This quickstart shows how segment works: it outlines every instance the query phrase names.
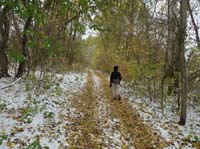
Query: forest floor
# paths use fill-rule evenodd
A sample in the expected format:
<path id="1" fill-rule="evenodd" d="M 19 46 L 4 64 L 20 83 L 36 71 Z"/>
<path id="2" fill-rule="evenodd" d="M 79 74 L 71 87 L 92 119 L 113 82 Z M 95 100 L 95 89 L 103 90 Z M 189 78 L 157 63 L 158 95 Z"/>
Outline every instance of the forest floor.
<path id="1" fill-rule="evenodd" d="M 150 149 L 169 148 L 173 149 L 180 148 L 198 148 L 199 143 L 198 136 L 200 132 L 199 119 L 195 118 L 192 127 L 196 131 L 191 133 L 190 126 L 183 128 L 167 118 L 163 121 L 159 114 L 148 109 L 144 110 L 144 104 L 132 100 L 132 96 L 128 96 L 130 93 L 130 88 L 122 87 L 123 96 L 120 101 L 112 99 L 111 91 L 107 77 L 99 72 L 88 71 L 87 73 L 70 73 L 62 75 L 57 75 L 50 79 L 46 78 L 48 83 L 44 84 L 41 83 L 39 87 L 35 87 L 33 82 L 37 82 L 35 78 L 23 79 L 8 88 L 2 89 L 1 88 L 10 84 L 12 80 L 8 78 L 2 78 L 0 81 L 0 149 L 15 148 L 36 148 L 38 147 L 54 149 L 71 148 L 71 149 L 78 148 L 95 149 L 99 148 L 112 149 Z M 182 132 L 187 129 L 187 133 Z M 148 106 L 146 101 L 145 106 Z M 196 112 L 197 117 L 199 113 Z"/>

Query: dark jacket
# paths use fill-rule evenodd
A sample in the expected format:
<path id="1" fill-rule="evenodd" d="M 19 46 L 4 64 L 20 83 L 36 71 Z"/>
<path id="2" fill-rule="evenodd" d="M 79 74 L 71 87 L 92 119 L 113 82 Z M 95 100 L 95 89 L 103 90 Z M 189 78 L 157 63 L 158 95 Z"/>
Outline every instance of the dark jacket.
<path id="1" fill-rule="evenodd" d="M 118 72 L 118 68 L 115 68 L 113 72 L 111 73 L 110 77 L 110 87 L 113 85 L 111 83 L 114 83 L 114 79 L 119 79 L 119 84 L 122 78 L 120 72 Z"/>

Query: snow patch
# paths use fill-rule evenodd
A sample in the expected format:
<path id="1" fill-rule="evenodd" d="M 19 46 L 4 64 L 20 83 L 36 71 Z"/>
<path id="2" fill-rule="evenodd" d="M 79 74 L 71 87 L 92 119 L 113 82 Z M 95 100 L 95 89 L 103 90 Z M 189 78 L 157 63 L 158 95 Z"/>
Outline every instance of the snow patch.
<path id="1" fill-rule="evenodd" d="M 24 80 L 18 82 L 12 86 L 5 89 L 0 90 L 0 137 L 5 134 L 5 140 L 0 144 L 0 148 L 4 148 L 7 149 L 9 144 L 13 146 L 13 148 L 24 148 L 29 146 L 33 142 L 38 140 L 41 146 L 43 147 L 47 146 L 51 149 L 61 148 L 65 148 L 69 145 L 66 141 L 69 135 L 71 130 L 67 130 L 65 127 L 71 123 L 67 120 L 71 117 L 78 117 L 75 112 L 76 110 L 72 105 L 71 101 L 73 97 L 73 94 L 79 93 L 82 89 L 87 79 L 87 73 L 68 73 L 63 75 L 57 74 L 52 78 L 53 85 L 48 89 L 43 91 L 36 95 L 35 88 L 26 92 L 26 85 Z M 9 84 L 13 82 L 13 78 L 0 78 L 0 88 Z M 40 72 L 36 73 L 36 78 L 39 79 L 39 73 Z M 54 89 L 59 89 L 58 94 Z"/>
<path id="2" fill-rule="evenodd" d="M 181 126 L 177 123 L 179 120 L 179 116 L 176 112 L 172 112 L 173 110 L 172 111 L 173 106 L 169 104 L 165 106 L 165 110 L 163 115 L 159 104 L 159 103 L 150 102 L 149 99 L 145 98 L 137 97 L 134 92 L 127 83 L 123 82 L 122 85 L 122 90 L 123 96 L 125 96 L 129 98 L 129 102 L 132 106 L 132 107 L 137 109 L 140 115 L 144 120 L 144 122 L 150 126 L 168 142 L 170 142 L 171 145 L 165 149 L 181 148 L 179 147 L 183 148 L 192 149 L 192 145 L 191 142 L 194 138 L 199 139 L 200 142 L 200 111 L 200 107 L 195 108 L 191 105 L 192 104 L 188 105 L 187 114 L 187 122 L 185 126 Z M 186 138 L 190 140 L 190 141 L 182 141 Z"/>

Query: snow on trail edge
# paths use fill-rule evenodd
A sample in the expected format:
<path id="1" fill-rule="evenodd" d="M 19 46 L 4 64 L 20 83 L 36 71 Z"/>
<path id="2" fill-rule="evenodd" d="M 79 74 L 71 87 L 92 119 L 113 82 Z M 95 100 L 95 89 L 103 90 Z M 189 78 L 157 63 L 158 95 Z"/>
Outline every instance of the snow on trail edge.
<path id="1" fill-rule="evenodd" d="M 43 94 L 35 95 L 35 90 L 26 91 L 26 86 L 23 80 L 18 82 L 12 86 L 6 89 L 0 90 L 0 149 L 7 149 L 11 147 L 16 148 L 25 148 L 33 143 L 37 144 L 37 141 L 43 147 L 48 147 L 52 149 L 67 147 L 69 145 L 66 141 L 70 133 L 70 130 L 66 130 L 65 126 L 70 123 L 66 120 L 70 117 L 76 117 L 76 109 L 71 106 L 72 93 L 79 93 L 83 87 L 87 79 L 87 73 L 68 73 L 64 75 L 56 74 L 52 81 L 52 82 L 56 82 L 49 89 L 45 90 Z M 0 88 L 7 85 L 11 83 L 12 80 L 3 77 L 0 81 Z M 60 92 L 56 93 L 55 88 Z M 61 82 L 57 81 L 61 79 Z"/>

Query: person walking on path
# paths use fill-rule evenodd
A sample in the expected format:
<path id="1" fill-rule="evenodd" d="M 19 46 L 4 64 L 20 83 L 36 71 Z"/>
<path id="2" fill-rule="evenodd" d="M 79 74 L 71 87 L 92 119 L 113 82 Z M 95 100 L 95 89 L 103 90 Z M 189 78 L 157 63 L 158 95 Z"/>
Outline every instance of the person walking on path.
<path id="1" fill-rule="evenodd" d="M 118 66 L 114 66 L 114 70 L 111 74 L 110 77 L 110 87 L 112 87 L 112 91 L 113 99 L 116 99 L 120 100 L 121 99 L 120 92 L 120 83 L 122 78 L 120 72 L 118 70 Z"/>

